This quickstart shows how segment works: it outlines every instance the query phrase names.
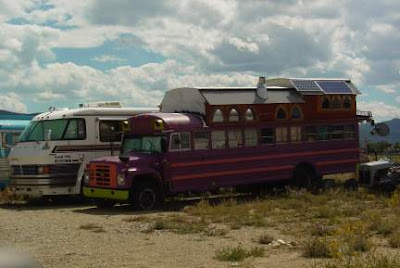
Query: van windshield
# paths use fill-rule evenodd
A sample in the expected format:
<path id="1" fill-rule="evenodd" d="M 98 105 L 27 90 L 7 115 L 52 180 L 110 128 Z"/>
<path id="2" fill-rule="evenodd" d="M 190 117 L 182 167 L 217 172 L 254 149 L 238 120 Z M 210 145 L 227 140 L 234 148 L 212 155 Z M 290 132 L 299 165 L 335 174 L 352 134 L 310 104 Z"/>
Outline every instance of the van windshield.
<path id="1" fill-rule="evenodd" d="M 162 147 L 161 143 L 162 139 L 162 136 L 137 136 L 133 137 L 126 137 L 123 142 L 122 147 L 122 155 L 126 155 L 132 152 L 136 152 L 161 153 L 162 151 Z"/>
<path id="2" fill-rule="evenodd" d="M 45 138 L 45 133 L 47 130 L 51 130 L 51 140 L 81 140 L 86 138 L 86 130 L 85 123 L 84 119 L 59 119 L 57 120 L 31 121 L 29 125 L 25 129 L 22 133 L 19 138 L 19 142 L 39 141 L 43 141 Z"/>

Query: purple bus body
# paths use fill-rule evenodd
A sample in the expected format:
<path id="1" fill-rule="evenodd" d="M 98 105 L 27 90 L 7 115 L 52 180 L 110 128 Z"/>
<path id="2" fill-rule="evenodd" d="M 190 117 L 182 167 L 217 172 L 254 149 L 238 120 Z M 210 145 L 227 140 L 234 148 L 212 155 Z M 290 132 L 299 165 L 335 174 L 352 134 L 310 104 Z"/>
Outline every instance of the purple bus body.
<path id="1" fill-rule="evenodd" d="M 167 185 L 166 193 L 175 193 L 191 191 L 205 191 L 217 188 L 260 183 L 272 181 L 290 180 L 293 176 L 294 169 L 300 164 L 307 164 L 313 167 L 321 175 L 337 173 L 354 172 L 356 164 L 359 160 L 358 121 L 349 119 L 346 124 L 354 124 L 356 131 L 354 138 L 322 141 L 304 141 L 293 143 L 259 145 L 251 147 L 244 147 L 220 149 L 193 150 L 193 139 L 191 138 L 191 149 L 186 151 L 170 151 L 163 153 L 146 154 L 142 153 L 131 153 L 125 162 L 121 162 L 118 157 L 107 157 L 95 160 L 94 163 L 115 164 L 117 168 L 117 172 L 126 174 L 124 185 L 113 187 L 117 189 L 130 189 L 135 176 L 143 174 L 152 174 L 157 176 L 163 185 Z M 131 135 L 166 135 L 169 139 L 170 133 L 183 132 L 190 132 L 192 137 L 193 131 L 209 131 L 221 129 L 225 130 L 231 128 L 222 125 L 212 129 L 204 124 L 198 115 L 170 113 L 139 114 L 130 120 L 132 127 Z M 163 130 L 155 131 L 152 124 L 156 120 L 163 120 Z M 275 123 L 261 123 L 253 126 L 257 128 L 267 126 L 284 125 Z M 303 122 L 295 125 L 304 126 L 313 126 Z M 242 126 L 233 126 L 234 130 Z M 129 168 L 135 172 L 128 172 Z"/>

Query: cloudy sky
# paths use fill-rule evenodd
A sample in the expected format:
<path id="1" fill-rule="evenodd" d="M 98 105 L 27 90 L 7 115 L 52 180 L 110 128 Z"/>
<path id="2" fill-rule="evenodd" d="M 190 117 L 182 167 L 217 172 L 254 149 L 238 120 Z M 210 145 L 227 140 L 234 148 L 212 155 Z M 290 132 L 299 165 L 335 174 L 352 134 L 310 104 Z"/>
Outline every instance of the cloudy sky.
<path id="1" fill-rule="evenodd" d="M 157 106 L 167 89 L 182 86 L 254 86 L 258 76 L 277 77 L 346 77 L 351 79 L 364 94 L 358 97 L 359 109 L 372 110 L 379 120 L 400 117 L 400 0 L 317 0 L 246 0 L 84 0 L 74 1 L 68 0 L 0 0 L 0 108 L 22 112 L 46 111 L 49 106 L 64 107 L 75 107 L 79 103 L 106 100 L 120 100 L 127 106 Z"/>

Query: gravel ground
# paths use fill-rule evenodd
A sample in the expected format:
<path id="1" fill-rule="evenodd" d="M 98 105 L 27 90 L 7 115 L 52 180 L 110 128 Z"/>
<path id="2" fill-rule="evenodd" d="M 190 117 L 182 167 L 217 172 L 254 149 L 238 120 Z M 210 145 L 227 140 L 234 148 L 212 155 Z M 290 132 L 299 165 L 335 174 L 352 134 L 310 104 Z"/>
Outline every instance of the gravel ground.
<path id="1" fill-rule="evenodd" d="M 139 215 L 144 215 L 147 219 L 167 217 L 183 213 L 178 211 L 141 213 L 134 211 L 129 207 L 118 207 L 111 209 L 103 210 L 87 205 L 43 205 L 39 206 L 25 205 L 2 205 L 0 209 L 0 245 L 21 250 L 30 254 L 40 262 L 43 267 L 71 268 L 76 267 L 135 267 L 139 268 L 156 267 L 193 267 L 197 268 L 220 267 L 246 267 L 293 268 L 309 266 L 310 261 L 301 257 L 299 250 L 291 249 L 286 246 L 275 247 L 260 245 L 253 240 L 266 231 L 276 237 L 287 239 L 291 238 L 280 237 L 280 233 L 275 229 L 243 228 L 236 230 L 230 230 L 225 236 L 208 236 L 199 233 L 191 234 L 177 234 L 167 230 L 145 232 L 151 223 L 147 221 L 127 221 L 127 219 Z M 229 246 L 236 246 L 240 244 L 246 248 L 257 246 L 266 247 L 266 256 L 259 258 L 249 258 L 240 263 L 223 262 L 215 259 L 216 250 Z"/>

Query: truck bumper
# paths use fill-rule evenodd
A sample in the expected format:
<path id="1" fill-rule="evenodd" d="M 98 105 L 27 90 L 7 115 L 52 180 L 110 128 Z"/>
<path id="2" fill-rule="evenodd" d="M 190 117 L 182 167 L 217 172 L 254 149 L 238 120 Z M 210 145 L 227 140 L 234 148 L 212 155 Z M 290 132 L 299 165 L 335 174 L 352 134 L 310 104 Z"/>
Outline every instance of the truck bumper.
<path id="1" fill-rule="evenodd" d="M 111 199 L 124 201 L 129 199 L 129 191 L 127 190 L 123 190 L 105 189 L 88 187 L 84 187 L 83 190 L 84 196 L 92 198 Z"/>

